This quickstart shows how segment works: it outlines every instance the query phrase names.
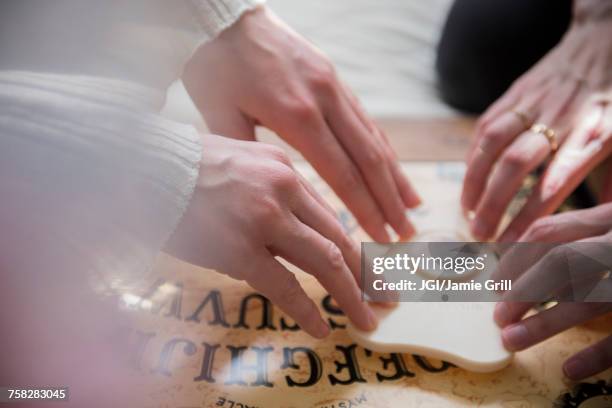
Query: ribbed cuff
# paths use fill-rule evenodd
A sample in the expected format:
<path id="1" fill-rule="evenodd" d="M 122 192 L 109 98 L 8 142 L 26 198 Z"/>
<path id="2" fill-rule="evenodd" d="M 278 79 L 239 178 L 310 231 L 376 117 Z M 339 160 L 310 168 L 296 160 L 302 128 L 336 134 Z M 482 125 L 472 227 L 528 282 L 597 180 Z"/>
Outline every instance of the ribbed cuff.
<path id="1" fill-rule="evenodd" d="M 237 21 L 244 12 L 251 10 L 265 2 L 265 0 L 190 0 L 195 12 L 195 25 L 201 30 L 204 37 L 202 41 L 207 41 L 215 37 L 222 31 Z"/>

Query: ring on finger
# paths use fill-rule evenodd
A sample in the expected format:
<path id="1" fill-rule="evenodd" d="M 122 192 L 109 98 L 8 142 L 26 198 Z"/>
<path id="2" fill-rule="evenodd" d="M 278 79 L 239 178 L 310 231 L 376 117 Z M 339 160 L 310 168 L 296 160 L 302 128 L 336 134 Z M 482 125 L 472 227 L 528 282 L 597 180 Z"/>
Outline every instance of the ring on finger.
<path id="1" fill-rule="evenodd" d="M 559 145 L 556 133 L 553 129 L 541 123 L 536 123 L 529 128 L 533 133 L 540 134 L 545 136 L 551 148 L 551 152 L 554 153 L 558 150 Z"/>

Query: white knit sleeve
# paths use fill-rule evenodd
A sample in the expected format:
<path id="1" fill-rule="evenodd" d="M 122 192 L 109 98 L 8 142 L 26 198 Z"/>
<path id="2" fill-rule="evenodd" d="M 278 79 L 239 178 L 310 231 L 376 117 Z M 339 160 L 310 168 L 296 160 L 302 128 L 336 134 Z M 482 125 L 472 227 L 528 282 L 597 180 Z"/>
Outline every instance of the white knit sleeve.
<path id="1" fill-rule="evenodd" d="M 80 272 L 97 274 L 97 281 L 108 285 L 102 289 L 125 289 L 138 281 L 151 266 L 156 256 L 176 227 L 189 202 L 197 180 L 201 153 L 200 137 L 193 127 L 166 120 L 154 113 L 155 100 L 164 96 L 158 91 L 122 80 L 17 72 L 0 72 L 0 228 L 5 236 L 17 241 L 13 248 L 24 252 L 20 258 L 37 260 L 34 264 L 45 265 L 45 269 L 78 267 Z"/>
<path id="2" fill-rule="evenodd" d="M 238 20 L 243 13 L 263 4 L 266 0 L 188 0 L 194 12 L 195 23 L 203 35 L 201 39 L 202 43 L 215 37 L 222 31 Z"/>

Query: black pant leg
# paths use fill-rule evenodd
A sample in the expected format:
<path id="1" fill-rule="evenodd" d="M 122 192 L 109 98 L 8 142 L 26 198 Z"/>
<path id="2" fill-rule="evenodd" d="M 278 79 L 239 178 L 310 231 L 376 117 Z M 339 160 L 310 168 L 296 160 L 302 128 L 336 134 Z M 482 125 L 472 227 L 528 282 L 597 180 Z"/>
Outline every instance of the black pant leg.
<path id="1" fill-rule="evenodd" d="M 511 83 L 528 69 L 553 47 L 558 43 L 570 24 L 572 9 L 572 0 L 456 0 L 451 8 L 442 32 L 437 55 L 436 66 L 439 82 L 439 90 L 442 98 L 453 107 L 472 113 L 480 113 L 504 93 Z"/>

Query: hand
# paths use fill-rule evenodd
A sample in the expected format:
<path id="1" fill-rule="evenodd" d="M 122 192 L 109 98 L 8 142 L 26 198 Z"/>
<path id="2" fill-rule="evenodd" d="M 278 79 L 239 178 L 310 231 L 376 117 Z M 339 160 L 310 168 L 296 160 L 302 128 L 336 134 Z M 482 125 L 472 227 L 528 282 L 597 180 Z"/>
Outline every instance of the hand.
<path id="1" fill-rule="evenodd" d="M 215 269 L 234 278 L 245 281 L 268 298 L 290 316 L 307 332 L 316 337 L 323 337 L 329 333 L 329 329 L 312 300 L 308 298 L 293 274 L 274 258 L 281 257 L 316 277 L 332 296 L 350 319 L 363 330 L 370 330 L 376 327 L 376 318 L 366 303 L 362 302 L 358 283 L 360 279 L 360 255 L 355 243 L 347 236 L 331 210 L 309 184 L 294 171 L 288 159 L 281 149 L 261 143 L 233 140 L 217 136 L 203 136 L 203 156 L 201 160 L 199 181 L 188 209 L 167 245 L 166 250 L 177 257 L 200 266 Z"/>
<path id="2" fill-rule="evenodd" d="M 561 43 L 515 83 L 479 120 L 476 138 L 469 156 L 462 197 L 462 205 L 465 211 L 475 211 L 470 228 L 477 239 L 484 240 L 494 237 L 503 214 L 527 175 L 545 162 L 551 153 L 551 145 L 544 135 L 530 131 L 529 127 L 535 123 L 542 123 L 554 130 L 561 147 L 548 164 L 542 176 L 523 209 L 501 236 L 500 240 L 510 242 L 517 239 L 535 219 L 553 212 L 595 166 L 604 160 L 612 150 L 612 47 L 609 40 L 612 36 L 612 24 L 607 20 L 575 23 Z"/>
<path id="3" fill-rule="evenodd" d="M 289 28 L 266 8 L 262 7 L 248 13 L 213 41 L 200 47 L 184 71 L 183 80 L 190 95 L 205 118 L 211 132 L 246 140 L 255 140 L 254 125 L 263 125 L 274 131 L 303 154 L 346 204 L 369 235 L 377 241 L 388 242 L 389 236 L 385 229 L 385 223 L 391 224 L 400 237 L 407 238 L 413 234 L 413 228 L 406 216 L 405 209 L 419 204 L 419 199 L 402 173 L 394 153 L 385 137 L 363 111 L 356 99 L 337 77 L 331 64 L 322 53 Z"/>
<path id="4" fill-rule="evenodd" d="M 605 204 L 591 209 L 569 212 L 542 218 L 535 222 L 520 239 L 502 258 L 492 279 L 513 279 L 512 290 L 504 293 L 504 302 L 498 303 L 495 312 L 495 321 L 503 328 L 502 339 L 506 348 L 515 351 L 527 348 L 572 327 L 612 311 L 612 279 L 604 277 L 612 266 L 612 204 Z M 572 380 L 580 380 L 612 367 L 612 334 L 597 343 L 579 352 L 565 361 L 563 368 L 565 375 Z M 559 301 L 555 306 L 521 320 L 527 311 L 538 302 L 549 299 L 566 299 L 570 301 Z"/>

